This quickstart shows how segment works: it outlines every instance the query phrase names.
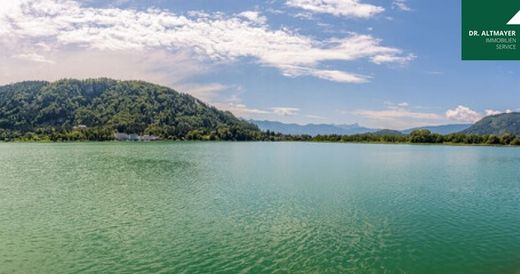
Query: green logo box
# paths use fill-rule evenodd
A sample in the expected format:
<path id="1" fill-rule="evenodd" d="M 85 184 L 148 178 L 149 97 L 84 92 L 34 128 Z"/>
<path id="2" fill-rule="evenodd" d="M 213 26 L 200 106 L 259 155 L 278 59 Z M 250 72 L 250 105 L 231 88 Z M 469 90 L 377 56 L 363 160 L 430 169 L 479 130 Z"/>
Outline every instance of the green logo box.
<path id="1" fill-rule="evenodd" d="M 520 60 L 520 0 L 462 0 L 462 60 Z"/>

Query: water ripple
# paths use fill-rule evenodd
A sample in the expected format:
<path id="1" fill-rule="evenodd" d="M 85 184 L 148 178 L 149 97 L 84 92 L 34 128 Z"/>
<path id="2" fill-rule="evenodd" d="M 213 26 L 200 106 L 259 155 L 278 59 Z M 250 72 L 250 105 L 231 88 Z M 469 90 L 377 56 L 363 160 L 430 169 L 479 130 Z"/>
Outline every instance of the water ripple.
<path id="1" fill-rule="evenodd" d="M 515 273 L 520 271 L 520 187 L 519 150 L 510 149 L 414 146 L 283 143 L 159 143 L 141 144 L 116 143 L 87 144 L 0 144 L 0 273 L 314 273 Z"/>

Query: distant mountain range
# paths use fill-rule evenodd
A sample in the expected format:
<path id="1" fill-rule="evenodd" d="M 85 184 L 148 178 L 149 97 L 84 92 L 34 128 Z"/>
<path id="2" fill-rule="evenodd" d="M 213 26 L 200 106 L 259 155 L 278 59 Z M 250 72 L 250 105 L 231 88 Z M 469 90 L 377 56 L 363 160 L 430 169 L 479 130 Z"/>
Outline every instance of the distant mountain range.
<path id="1" fill-rule="evenodd" d="M 313 136 L 320 135 L 328 135 L 332 134 L 343 135 L 349 135 L 369 133 L 374 133 L 379 135 L 385 133 L 392 133 L 388 135 L 408 134 L 417 129 L 426 129 L 431 131 L 432 133 L 443 134 L 443 135 L 453 133 L 460 132 L 469 128 L 472 124 L 455 124 L 435 126 L 430 126 L 413 128 L 400 131 L 384 129 L 379 129 L 363 127 L 358 124 L 345 124 L 341 125 L 327 124 L 308 124 L 304 125 L 294 124 L 288 124 L 280 122 L 268 121 L 250 120 L 250 122 L 258 126 L 261 130 L 265 131 L 267 130 L 285 134 L 300 135 L 305 134 Z"/>
<path id="2" fill-rule="evenodd" d="M 329 135 L 333 134 L 342 135 L 348 135 L 368 133 L 375 132 L 379 129 L 375 129 L 363 127 L 357 124 L 346 124 L 342 125 L 326 124 L 308 124 L 304 125 L 294 124 L 288 124 L 280 122 L 268 121 L 250 120 L 250 122 L 256 125 L 263 131 L 267 131 L 267 130 L 279 133 L 295 135 L 302 135 L 304 134 L 313 136 L 320 135 Z"/>
<path id="3" fill-rule="evenodd" d="M 507 113 L 489 116 L 486 117 L 476 123 L 470 127 L 464 130 L 463 133 L 468 134 L 489 135 L 500 135 L 508 133 L 515 135 L 520 136 L 520 113 L 516 112 L 517 113 Z"/>

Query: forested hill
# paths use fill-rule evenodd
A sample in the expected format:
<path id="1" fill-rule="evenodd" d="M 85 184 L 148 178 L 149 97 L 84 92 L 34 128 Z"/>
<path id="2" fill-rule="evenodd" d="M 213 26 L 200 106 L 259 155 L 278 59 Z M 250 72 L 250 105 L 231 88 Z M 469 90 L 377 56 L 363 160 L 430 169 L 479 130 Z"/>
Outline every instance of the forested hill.
<path id="1" fill-rule="evenodd" d="M 88 80 L 62 80 L 54 82 L 32 81 L 13 84 L 0 87 L 0 139 L 19 138 L 23 136 L 53 136 L 57 138 L 74 139 L 74 137 L 63 135 L 84 135 L 88 139 L 110 139 L 115 131 L 142 134 L 151 134 L 166 139 L 253 140 L 260 132 L 256 126 L 237 118 L 229 112 L 220 111 L 189 95 L 183 94 L 169 88 L 141 81 L 119 81 L 108 79 L 90 79 Z M 84 125 L 88 128 L 81 132 L 74 131 L 73 126 Z"/>
<path id="2" fill-rule="evenodd" d="M 510 134 L 520 136 L 520 113 L 503 113 L 505 114 L 500 114 L 486 117 L 476 123 L 467 129 L 461 132 L 465 134 L 469 134 L 490 135 L 488 134 L 497 135 Z"/>
<path id="3" fill-rule="evenodd" d="M 473 125 L 471 124 L 446 124 L 448 125 L 431 126 L 419 127 L 408 129 L 401 131 L 404 134 L 409 134 L 414 131 L 424 129 L 428 130 L 433 133 L 445 135 L 460 132 L 468 128 Z"/>

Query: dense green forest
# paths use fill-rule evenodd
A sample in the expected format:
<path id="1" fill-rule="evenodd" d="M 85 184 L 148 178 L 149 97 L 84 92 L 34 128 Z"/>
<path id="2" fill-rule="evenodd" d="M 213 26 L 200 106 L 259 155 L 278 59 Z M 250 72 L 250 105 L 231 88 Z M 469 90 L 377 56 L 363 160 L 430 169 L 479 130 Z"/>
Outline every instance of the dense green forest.
<path id="1" fill-rule="evenodd" d="M 229 112 L 220 111 L 189 95 L 179 93 L 168 88 L 140 81 L 119 81 L 108 79 L 91 79 L 89 80 L 62 80 L 50 83 L 41 81 L 23 82 L 0 87 L 0 140 L 112 140 L 115 131 L 129 133 L 154 135 L 164 139 L 178 140 L 193 139 L 224 140 L 256 140 L 261 133 L 257 127 L 234 116 Z M 80 131 L 73 128 L 78 125 L 85 125 L 86 129 Z"/>
<path id="2" fill-rule="evenodd" d="M 54 82 L 35 81 L 23 82 L 0 87 L 0 141 L 81 141 L 88 140 L 99 141 L 114 140 L 114 132 L 134 133 L 141 135 L 153 135 L 165 140 L 283 141 L 337 142 L 372 143 L 411 143 L 456 144 L 520 145 L 520 113 L 511 113 L 487 117 L 461 133 L 443 135 L 433 133 L 425 129 L 414 130 L 409 134 L 391 130 L 383 130 L 371 133 L 350 135 L 287 135 L 269 131 L 261 132 L 257 126 L 236 117 L 231 113 L 218 110 L 189 95 L 180 93 L 172 89 L 141 81 L 120 81 L 108 79 L 90 79 L 88 80 L 62 80 Z M 81 129 L 74 128 L 81 125 Z"/>
<path id="3" fill-rule="evenodd" d="M 338 142 L 361 143 L 405 143 L 428 144 L 455 144 L 478 145 L 512 145 L 516 146 L 520 145 L 520 136 L 516 136 L 508 133 L 500 135 L 484 135 L 457 133 L 444 135 L 433 133 L 425 129 L 419 129 L 421 130 L 416 130 L 407 135 L 396 135 L 398 134 L 388 135 L 371 133 L 356 135 L 343 136 L 337 135 L 333 135 L 310 137 L 307 139 L 310 141 L 325 142 Z"/>

